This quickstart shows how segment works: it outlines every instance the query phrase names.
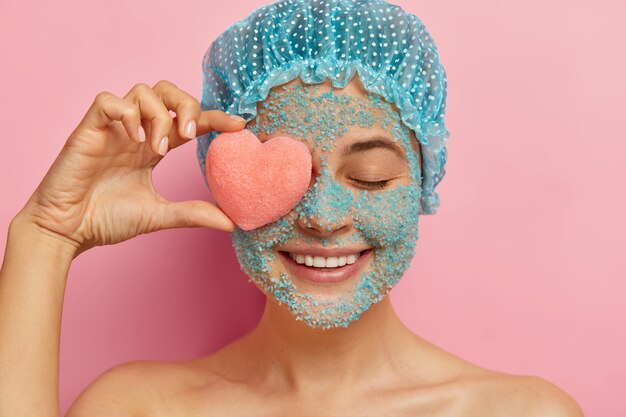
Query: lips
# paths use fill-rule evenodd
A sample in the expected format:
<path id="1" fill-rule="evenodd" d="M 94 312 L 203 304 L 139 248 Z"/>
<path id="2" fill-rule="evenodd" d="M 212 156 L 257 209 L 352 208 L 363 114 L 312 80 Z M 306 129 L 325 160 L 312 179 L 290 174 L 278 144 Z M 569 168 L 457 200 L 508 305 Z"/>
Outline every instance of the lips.
<path id="1" fill-rule="evenodd" d="M 372 255 L 372 249 L 368 248 L 361 250 L 358 248 L 338 248 L 334 249 L 318 248 L 309 248 L 301 249 L 280 250 L 279 253 L 283 262 L 291 273 L 302 279 L 316 283 L 338 283 L 348 279 L 361 271 L 367 263 Z M 348 257 L 354 254 L 359 254 L 353 264 L 346 263 L 344 266 L 323 267 L 309 266 L 305 264 L 298 264 L 289 253 L 329 258 L 338 257 Z"/>

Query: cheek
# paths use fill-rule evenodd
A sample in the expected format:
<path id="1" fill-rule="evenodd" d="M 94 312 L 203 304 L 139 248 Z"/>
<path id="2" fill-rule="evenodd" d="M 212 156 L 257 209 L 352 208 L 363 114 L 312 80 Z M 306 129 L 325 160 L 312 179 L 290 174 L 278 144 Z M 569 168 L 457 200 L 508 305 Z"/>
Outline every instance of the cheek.
<path id="1" fill-rule="evenodd" d="M 413 184 L 409 185 L 399 185 L 386 191 L 370 192 L 361 192 L 355 202 L 354 219 L 355 227 L 360 230 L 363 235 L 377 247 L 395 246 L 416 240 L 418 217 L 418 205 L 420 194 L 420 188 Z"/>
<path id="2" fill-rule="evenodd" d="M 245 231 L 238 228 L 232 232 L 231 237 L 234 249 L 241 268 L 246 274 L 252 278 L 260 278 L 265 276 L 273 270 L 273 266 L 276 256 L 273 250 L 274 246 L 288 241 L 294 234 L 295 222 L 290 217 L 284 216 L 272 223 L 250 231 Z"/>

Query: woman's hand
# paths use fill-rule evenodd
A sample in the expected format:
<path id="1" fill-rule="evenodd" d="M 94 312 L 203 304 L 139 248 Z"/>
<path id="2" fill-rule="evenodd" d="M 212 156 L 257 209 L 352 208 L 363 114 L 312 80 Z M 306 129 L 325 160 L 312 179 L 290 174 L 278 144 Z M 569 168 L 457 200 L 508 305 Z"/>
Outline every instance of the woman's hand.
<path id="1" fill-rule="evenodd" d="M 19 214 L 33 222 L 41 231 L 74 248 L 76 256 L 91 247 L 118 243 L 138 235 L 168 228 L 193 227 L 209 227 L 227 231 L 234 230 L 234 224 L 219 208 L 205 201 L 169 202 L 155 191 L 152 180 L 152 171 L 162 158 L 166 151 L 177 147 L 193 138 L 214 130 L 235 131 L 245 128 L 245 120 L 232 118 L 226 113 L 216 110 L 201 112 L 199 101 L 170 82 L 162 80 L 152 88 L 142 83 L 137 84 L 122 99 L 108 92 L 99 93 L 83 119 L 67 140 L 63 148 L 42 181 Z M 186 126 L 189 121 L 196 122 L 197 129 Z M 177 117 L 172 118 L 168 110 L 175 112 Z"/>

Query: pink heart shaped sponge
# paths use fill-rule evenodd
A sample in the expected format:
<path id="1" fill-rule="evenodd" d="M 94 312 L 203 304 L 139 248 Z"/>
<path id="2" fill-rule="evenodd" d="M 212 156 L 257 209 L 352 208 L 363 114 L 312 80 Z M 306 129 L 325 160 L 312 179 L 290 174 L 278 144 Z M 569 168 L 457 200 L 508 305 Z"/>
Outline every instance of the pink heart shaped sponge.
<path id="1" fill-rule="evenodd" d="M 291 211 L 306 192 L 311 179 L 312 157 L 308 147 L 304 143 L 285 136 L 275 137 L 263 143 L 250 131 L 246 129 L 236 132 L 225 132 L 217 135 L 208 148 L 206 158 L 206 173 L 209 186 L 218 205 L 235 224 L 244 230 L 251 230 L 272 222 Z"/>

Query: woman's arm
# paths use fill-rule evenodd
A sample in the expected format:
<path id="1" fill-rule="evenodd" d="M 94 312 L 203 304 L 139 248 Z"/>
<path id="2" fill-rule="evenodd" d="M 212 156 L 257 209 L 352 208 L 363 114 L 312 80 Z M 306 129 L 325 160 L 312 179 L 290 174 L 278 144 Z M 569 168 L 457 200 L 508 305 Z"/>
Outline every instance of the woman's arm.
<path id="1" fill-rule="evenodd" d="M 155 189 L 152 180 L 152 171 L 169 149 L 175 148 L 213 130 L 236 131 L 245 128 L 245 119 L 234 119 L 219 110 L 201 111 L 200 102 L 165 79 L 151 88 L 143 83 L 136 84 L 122 99 L 109 92 L 99 93 L 79 125 L 72 133 L 40 184 L 10 225 L 3 265 L 0 271 L 0 417 L 55 417 L 59 415 L 58 382 L 60 327 L 64 295 L 69 268 L 73 259 L 92 247 L 119 243 L 138 235 L 169 228 L 192 227 L 210 227 L 231 232 L 235 225 L 218 207 L 203 200 L 172 202 L 161 197 Z M 111 375 L 129 375 L 129 372 L 108 372 L 90 391 L 106 395 L 108 403 L 114 403 L 119 390 L 102 390 L 102 386 L 117 388 L 120 378 Z M 96 403 L 89 401 L 91 409 L 82 406 L 84 416 L 94 417 L 93 408 L 101 409 Z M 120 404 L 126 405 L 134 400 L 126 395 Z M 174 120 L 168 111 L 176 112 Z"/>
<path id="2" fill-rule="evenodd" d="M 6 251 L 0 274 L 0 391 L 0 416 L 59 417 L 59 365 L 61 316 L 68 271 L 76 251 L 75 247 L 48 235 L 23 214 L 18 214 L 9 227 Z M 114 366 L 101 375 L 86 388 L 66 415 L 97 417 L 120 416 L 130 416 L 140 400 L 130 395 L 129 389 L 138 385 L 137 370 L 140 361 Z"/>
<path id="3" fill-rule="evenodd" d="M 63 301 L 68 271 L 75 252 L 74 247 L 44 233 L 25 217 L 18 215 L 13 220 L 9 228 L 6 250 L 0 274 L 0 416 L 25 416 L 34 417 L 59 415 L 58 386 L 60 327 Z"/>

